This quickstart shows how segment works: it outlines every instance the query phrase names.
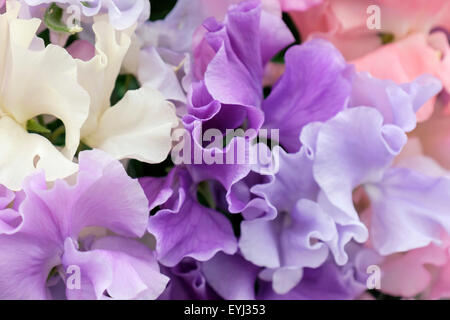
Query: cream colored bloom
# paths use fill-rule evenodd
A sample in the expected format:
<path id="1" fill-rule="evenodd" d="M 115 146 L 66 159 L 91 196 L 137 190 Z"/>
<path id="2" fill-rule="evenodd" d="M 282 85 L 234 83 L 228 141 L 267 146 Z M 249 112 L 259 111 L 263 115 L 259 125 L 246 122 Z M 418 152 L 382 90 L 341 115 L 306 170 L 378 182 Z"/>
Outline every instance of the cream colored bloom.
<path id="1" fill-rule="evenodd" d="M 0 15 L 0 183 L 14 190 L 20 189 L 24 178 L 37 169 L 44 169 L 49 181 L 65 177 L 77 171 L 77 165 L 71 161 L 78 147 L 80 136 L 80 130 L 87 117 L 89 105 L 89 96 L 77 82 L 77 66 L 75 60 L 61 47 L 50 45 L 46 47 L 35 35 L 40 23 L 39 19 L 21 20 L 17 18 L 20 5 L 15 1 L 7 1 L 7 13 Z M 65 146 L 61 151 L 51 144 L 47 139 L 40 135 L 28 133 L 26 129 L 27 121 L 38 115 L 50 115 L 60 119 L 64 123 L 66 131 Z"/>
<path id="2" fill-rule="evenodd" d="M 171 131 L 178 123 L 174 107 L 170 102 L 166 101 L 160 92 L 145 85 L 137 90 L 131 90 L 127 92 L 122 100 L 111 108 L 110 98 L 113 91 L 116 79 L 131 43 L 130 38 L 135 28 L 124 31 L 117 31 L 106 21 L 101 20 L 94 23 L 93 27 L 96 37 L 96 55 L 89 61 L 77 60 L 79 71 L 79 83 L 90 93 L 91 101 L 88 119 L 82 129 L 82 141 L 91 147 L 101 149 L 120 159 L 131 158 L 150 163 L 158 163 L 165 159 L 171 148 Z"/>

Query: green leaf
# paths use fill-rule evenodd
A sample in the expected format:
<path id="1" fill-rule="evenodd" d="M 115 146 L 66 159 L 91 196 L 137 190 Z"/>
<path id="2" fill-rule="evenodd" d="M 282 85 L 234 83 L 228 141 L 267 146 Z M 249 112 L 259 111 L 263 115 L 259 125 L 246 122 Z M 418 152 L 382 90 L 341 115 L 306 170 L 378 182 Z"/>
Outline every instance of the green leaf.
<path id="1" fill-rule="evenodd" d="M 208 183 L 205 181 L 203 181 L 198 184 L 197 191 L 197 199 L 199 203 L 206 207 L 213 208 L 217 207 L 216 206 L 213 193 L 212 192 L 210 188 Z"/>
<path id="2" fill-rule="evenodd" d="M 123 74 L 118 76 L 116 80 L 115 87 L 110 98 L 111 107 L 112 106 L 113 106 L 124 97 L 125 93 L 129 90 L 135 90 L 139 88 L 140 88 L 139 82 L 138 81 L 134 75 L 130 74 Z"/>
<path id="3" fill-rule="evenodd" d="M 86 7 L 91 8 L 91 5 L 86 1 L 81 1 L 81 4 Z"/>
<path id="4" fill-rule="evenodd" d="M 47 134 L 51 133 L 51 130 L 42 125 L 37 121 L 35 119 L 31 119 L 27 121 L 27 125 L 26 128 L 28 132 L 32 132 L 42 134 Z"/>
<path id="5" fill-rule="evenodd" d="M 63 16 L 63 9 L 58 6 L 54 3 L 52 3 L 49 8 L 45 11 L 44 18 L 44 22 L 46 26 L 50 29 L 55 31 L 69 33 L 74 34 L 82 31 L 83 29 L 78 25 L 70 27 L 65 24 L 61 20 Z"/>

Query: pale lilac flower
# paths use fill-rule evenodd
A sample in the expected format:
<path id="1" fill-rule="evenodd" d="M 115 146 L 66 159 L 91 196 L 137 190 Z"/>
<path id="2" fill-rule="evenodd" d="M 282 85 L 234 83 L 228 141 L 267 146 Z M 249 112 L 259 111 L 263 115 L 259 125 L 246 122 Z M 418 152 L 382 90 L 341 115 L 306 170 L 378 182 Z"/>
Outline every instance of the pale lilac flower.
<path id="1" fill-rule="evenodd" d="M 71 185 L 63 180 L 58 180 L 50 187 L 46 184 L 44 172 L 41 171 L 28 177 L 23 186 L 24 198 L 17 210 L 23 217 L 21 224 L 13 233 L 0 235 L 0 299 L 51 299 L 51 288 L 57 281 L 49 274 L 53 268 L 66 284 L 65 293 L 67 299 L 103 299 L 107 298 L 128 299 L 140 298 L 149 299 L 157 298 L 165 288 L 168 278 L 161 274 L 153 252 L 143 244 L 133 239 L 144 235 L 148 219 L 148 202 L 138 182 L 128 177 L 120 162 L 97 150 L 81 152 L 79 159 L 79 169 L 75 184 Z M 71 283 L 71 276 L 80 276 Z M 78 274 L 72 274 L 73 270 L 78 270 Z"/>

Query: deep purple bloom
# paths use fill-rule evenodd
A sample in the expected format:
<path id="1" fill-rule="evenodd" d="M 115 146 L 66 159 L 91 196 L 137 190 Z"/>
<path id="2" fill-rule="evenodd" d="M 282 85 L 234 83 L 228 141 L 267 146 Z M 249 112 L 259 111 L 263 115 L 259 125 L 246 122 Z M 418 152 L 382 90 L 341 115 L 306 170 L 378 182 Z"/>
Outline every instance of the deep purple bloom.
<path id="1" fill-rule="evenodd" d="M 244 300 L 250 300 L 255 299 L 255 285 L 260 269 L 244 259 L 238 254 L 230 255 L 219 252 L 215 256 L 204 262 L 200 262 L 191 258 L 185 258 L 178 264 L 174 267 L 170 268 L 163 267 L 163 271 L 171 279 L 165 292 L 161 295 L 160 299 L 179 299 L 183 300 L 188 299 L 205 300 L 209 299 Z"/>
<path id="2" fill-rule="evenodd" d="M 156 237 L 156 249 L 158 260 L 166 266 L 175 266 L 185 257 L 191 257 L 201 261 L 209 260 L 218 250 L 230 254 L 236 253 L 237 248 L 237 242 L 230 223 L 223 214 L 201 205 L 197 200 L 197 186 L 193 181 L 188 172 L 182 168 L 174 168 L 166 178 L 156 178 L 150 177 L 139 179 L 150 202 L 150 210 L 159 206 L 160 210 L 149 218 L 148 231 Z"/>

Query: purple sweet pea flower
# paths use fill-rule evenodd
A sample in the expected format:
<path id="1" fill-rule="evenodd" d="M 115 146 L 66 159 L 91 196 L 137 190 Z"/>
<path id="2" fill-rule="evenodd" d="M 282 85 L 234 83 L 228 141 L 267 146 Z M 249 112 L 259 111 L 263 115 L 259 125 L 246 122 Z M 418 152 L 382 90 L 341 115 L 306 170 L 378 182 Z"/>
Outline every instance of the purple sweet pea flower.
<path id="1" fill-rule="evenodd" d="M 385 172 L 381 181 L 365 185 L 365 189 L 371 202 L 370 229 L 372 245 L 381 254 L 386 255 L 398 252 L 402 252 L 426 246 L 432 242 L 440 243 L 442 230 L 450 233 L 450 215 L 448 209 L 450 205 L 450 178 L 446 176 L 431 176 L 403 167 L 394 167 Z"/>
<path id="2" fill-rule="evenodd" d="M 23 222 L 23 215 L 18 209 L 23 200 L 24 196 L 23 192 L 14 192 L 5 187 L 0 184 L 0 235 L 5 234 L 12 234 L 16 232 L 20 227 Z"/>
<path id="3" fill-rule="evenodd" d="M 197 200 L 197 184 L 192 179 L 186 169 L 179 167 L 172 170 L 166 178 L 159 178 L 147 177 L 139 180 L 150 202 L 150 209 L 160 206 L 160 210 L 154 215 L 149 218 L 148 231 L 155 236 L 157 242 L 156 249 L 158 259 L 163 265 L 171 267 L 176 265 L 185 257 L 191 257 L 200 261 L 209 260 L 216 252 L 221 251 L 232 255 L 237 249 L 237 242 L 230 223 L 225 216 L 218 212 L 202 205 Z"/>
<path id="4" fill-rule="evenodd" d="M 238 254 L 230 255 L 219 252 L 215 256 L 204 262 L 197 261 L 191 258 L 185 258 L 174 267 L 170 268 L 163 267 L 163 272 L 169 276 L 171 280 L 165 292 L 161 295 L 159 299 L 169 299 L 184 300 L 188 299 L 205 300 L 216 300 L 220 299 L 231 300 L 251 300 L 255 299 L 255 285 L 260 269 L 244 259 Z"/>
<path id="5" fill-rule="evenodd" d="M 272 300 L 348 300 L 358 298 L 367 288 L 366 282 L 368 277 L 367 270 L 367 266 L 379 264 L 383 259 L 373 251 L 350 242 L 349 246 L 350 256 L 349 262 L 343 266 L 339 266 L 331 260 L 326 261 L 323 265 L 315 269 L 309 268 L 305 268 L 304 275 L 300 283 L 288 293 L 281 295 L 274 292 L 269 282 L 260 281 L 260 288 L 257 295 L 257 299 Z"/>
<path id="6" fill-rule="evenodd" d="M 255 299 L 255 285 L 260 268 L 248 262 L 239 254 L 229 255 L 219 252 L 211 259 L 202 263 L 202 268 L 204 276 L 208 283 L 223 299 L 230 300 L 251 300 Z"/>
<path id="7" fill-rule="evenodd" d="M 246 117 L 249 122 L 248 127 L 258 129 L 262 125 L 263 117 L 260 108 L 262 100 L 262 83 L 264 66 L 277 52 L 293 42 L 294 38 L 283 22 L 281 18 L 263 11 L 259 1 L 250 0 L 231 6 L 223 23 L 211 18 L 205 21 L 204 26 L 208 31 L 205 36 L 206 41 L 215 54 L 204 72 L 203 85 L 193 87 L 193 90 L 200 90 L 205 96 L 201 101 L 201 105 L 191 100 L 191 108 L 202 108 L 206 105 L 205 101 L 217 101 L 225 110 L 217 113 L 224 118 L 238 116 L 236 127 L 242 124 Z M 197 55 L 195 63 L 200 63 L 205 59 L 209 60 L 209 51 L 205 50 L 206 56 Z M 192 96 L 199 95 L 194 92 Z"/>
<path id="8" fill-rule="evenodd" d="M 272 175 L 269 183 L 257 184 L 250 188 L 251 192 L 265 200 L 265 206 L 255 200 L 250 202 L 243 212 L 244 217 L 251 220 L 241 222 L 241 237 L 239 241 L 239 246 L 245 258 L 255 264 L 266 268 L 261 275 L 263 279 L 272 282 L 274 291 L 281 294 L 289 291 L 298 284 L 302 277 L 304 268 L 317 268 L 327 259 L 329 247 L 335 256 L 336 262 L 342 265 L 347 262 L 347 255 L 344 248 L 348 242 L 354 239 L 360 242 L 367 240 L 367 230 L 357 217 L 343 219 L 336 215 L 337 209 L 331 205 L 326 206 L 320 195 L 320 189 L 313 176 L 314 152 L 314 140 L 320 125 L 315 123 L 305 127 L 301 137 L 302 147 L 297 154 L 289 154 L 281 150 L 279 154 L 279 170 Z"/>
<path id="9" fill-rule="evenodd" d="M 385 124 L 392 124 L 397 126 L 406 132 L 413 130 L 416 125 L 416 113 L 430 98 L 441 90 L 442 86 L 439 80 L 429 75 L 425 74 L 416 78 L 413 82 L 399 85 L 391 80 L 383 80 L 372 77 L 368 72 L 362 72 L 355 75 L 352 84 L 352 90 L 349 103 L 349 107 L 368 106 L 377 109 L 382 115 Z"/>
<path id="10" fill-rule="evenodd" d="M 450 232 L 450 216 L 447 209 L 449 205 L 448 187 L 450 180 L 443 176 L 432 176 L 406 168 L 396 167 L 391 168 L 394 157 L 399 154 L 406 141 L 406 136 L 402 128 L 388 122 L 400 121 L 408 117 L 401 116 L 383 118 L 379 108 L 357 107 L 342 112 L 322 126 L 317 136 L 315 162 L 313 166 L 314 176 L 321 189 L 323 201 L 338 209 L 340 217 L 357 219 L 357 213 L 353 204 L 352 194 L 356 187 L 363 186 L 371 204 L 371 219 L 370 226 L 372 243 L 379 253 L 385 255 L 421 247 L 440 240 L 440 233 L 442 228 Z M 431 86 L 427 80 L 423 88 L 424 92 L 421 97 L 417 86 L 414 90 L 414 100 L 424 101 L 439 90 L 439 86 Z M 414 112 L 407 103 L 395 105 L 397 108 L 404 106 L 405 113 Z M 405 128 L 415 127 L 415 123 L 404 124 Z M 383 110 L 386 114 L 390 111 L 387 107 L 386 103 Z M 394 90 L 389 90 L 391 97 Z M 379 99 L 385 99 L 380 94 Z M 415 87 L 414 83 L 408 87 Z"/>
<path id="11" fill-rule="evenodd" d="M 336 48 L 330 43 L 324 40 L 315 39 L 298 46 L 293 46 L 287 51 L 285 56 L 286 70 L 280 79 L 274 86 L 268 98 L 263 102 L 262 109 L 265 115 L 264 128 L 275 128 L 280 130 L 280 143 L 287 151 L 292 152 L 298 151 L 300 147 L 299 135 L 303 127 L 307 124 L 314 121 L 326 121 L 347 106 L 351 89 L 351 82 L 354 72 L 353 67 L 349 66 Z"/>
<path id="12" fill-rule="evenodd" d="M 249 163 L 250 155 L 247 147 L 244 154 L 237 155 L 237 147 L 243 144 L 249 146 L 251 139 L 255 137 L 264 120 L 264 115 L 261 109 L 263 68 L 272 56 L 294 40 L 291 34 L 279 16 L 273 15 L 262 10 L 260 2 L 251 0 L 230 7 L 223 24 L 210 17 L 203 25 L 208 31 L 204 37 L 207 47 L 203 52 L 197 52 L 194 64 L 203 64 L 207 66 L 201 80 L 193 84 L 188 96 L 187 114 L 183 119 L 184 126 L 190 135 L 189 143 L 195 151 L 204 157 L 225 159 L 234 152 L 234 164 L 199 164 L 189 165 L 188 169 L 195 181 L 210 180 L 218 180 L 225 189 L 230 212 L 238 212 L 244 204 L 236 204 L 238 197 L 232 190 L 233 185 L 247 176 L 252 168 Z M 237 137 L 233 138 L 225 148 L 206 148 L 200 141 L 203 131 L 209 129 L 216 129 L 221 132 L 224 139 L 228 129 L 236 129 L 243 125 L 252 131 L 246 139 Z M 238 156 L 243 157 L 242 161 L 237 160 Z"/>
<path id="13" fill-rule="evenodd" d="M 186 257 L 173 267 L 162 267 L 162 272 L 170 278 L 170 281 L 166 289 L 158 299 L 163 300 L 215 300 L 220 298 L 209 285 L 202 271 L 202 263 L 192 258 Z"/>
<path id="14" fill-rule="evenodd" d="M 362 243 L 368 239 L 368 230 L 361 221 L 354 206 L 352 194 L 356 187 L 365 185 L 370 198 L 376 200 L 373 207 L 388 206 L 398 209 L 404 208 L 396 218 L 389 214 L 390 225 L 394 223 L 398 232 L 404 215 L 414 211 L 413 206 L 405 208 L 407 203 L 401 200 L 401 191 L 397 181 L 388 194 L 382 189 L 387 187 L 382 178 L 406 142 L 405 131 L 389 118 L 385 120 L 379 110 L 386 112 L 394 108 L 393 100 L 383 100 L 383 96 L 379 94 L 379 100 L 374 100 L 375 107 L 353 107 L 343 110 L 327 121 L 309 123 L 303 128 L 299 142 L 302 147 L 296 155 L 279 151 L 279 170 L 273 174 L 269 182 L 255 185 L 249 191 L 263 199 L 266 203 L 251 201 L 242 213 L 249 220 L 242 222 L 239 246 L 245 258 L 255 264 L 266 268 L 260 277 L 271 282 L 276 293 L 287 293 L 300 281 L 305 267 L 318 267 L 326 260 L 329 247 L 337 264 L 342 265 L 349 261 L 345 247 L 352 239 Z M 442 209 L 446 205 L 437 199 L 445 199 L 437 189 L 429 189 L 433 183 L 446 185 L 446 181 L 427 180 L 416 175 L 414 184 L 409 180 L 409 188 L 403 192 L 411 193 L 410 189 L 431 191 L 433 201 L 425 201 L 417 208 L 421 221 L 427 216 L 427 224 L 413 229 L 418 235 L 411 240 L 400 242 L 400 236 L 392 229 L 393 235 L 387 238 L 382 225 L 387 224 L 386 210 L 381 210 L 379 215 L 373 214 L 375 232 L 380 231 L 379 239 L 374 238 L 378 233 L 371 235 L 377 250 L 380 244 L 394 246 L 417 242 L 427 245 L 432 234 L 439 235 L 439 228 L 448 224 Z M 416 82 L 402 87 L 414 90 L 405 90 L 398 86 L 393 86 L 388 89 L 391 98 L 402 95 L 405 102 L 403 115 L 398 111 L 400 117 L 415 111 L 419 101 L 423 101 L 439 87 L 433 78 L 420 78 Z M 373 81 L 374 89 L 384 90 L 386 83 Z M 383 248 L 380 253 L 393 253 Z M 398 197 L 388 198 L 397 193 Z M 421 240 L 424 235 L 428 242 Z M 426 185 L 418 186 L 426 180 Z M 405 232 L 411 234 L 412 230 Z"/>
<path id="15" fill-rule="evenodd" d="M 120 163 L 100 151 L 84 151 L 79 155 L 79 171 L 76 182 L 73 186 L 62 180 L 57 180 L 50 189 L 47 185 L 43 171 L 26 178 L 23 188 L 25 196 L 18 209 L 24 220 L 14 233 L 0 235 L 0 299 L 51 299 L 48 280 L 51 269 L 57 270 L 64 281 L 71 281 L 71 273 L 78 269 L 78 280 L 74 280 L 74 286 L 67 285 L 65 294 L 67 299 L 102 299 L 107 298 L 128 299 L 139 298 L 154 299 L 163 291 L 169 279 L 159 273 L 159 267 L 152 251 L 143 244 L 132 239 L 143 235 L 146 229 L 148 218 L 148 202 L 143 191 L 138 182 L 129 178 Z M 96 227 L 96 230 L 108 230 L 117 235 L 96 238 L 95 234 L 105 234 L 102 232 L 90 233 L 88 227 Z"/>

